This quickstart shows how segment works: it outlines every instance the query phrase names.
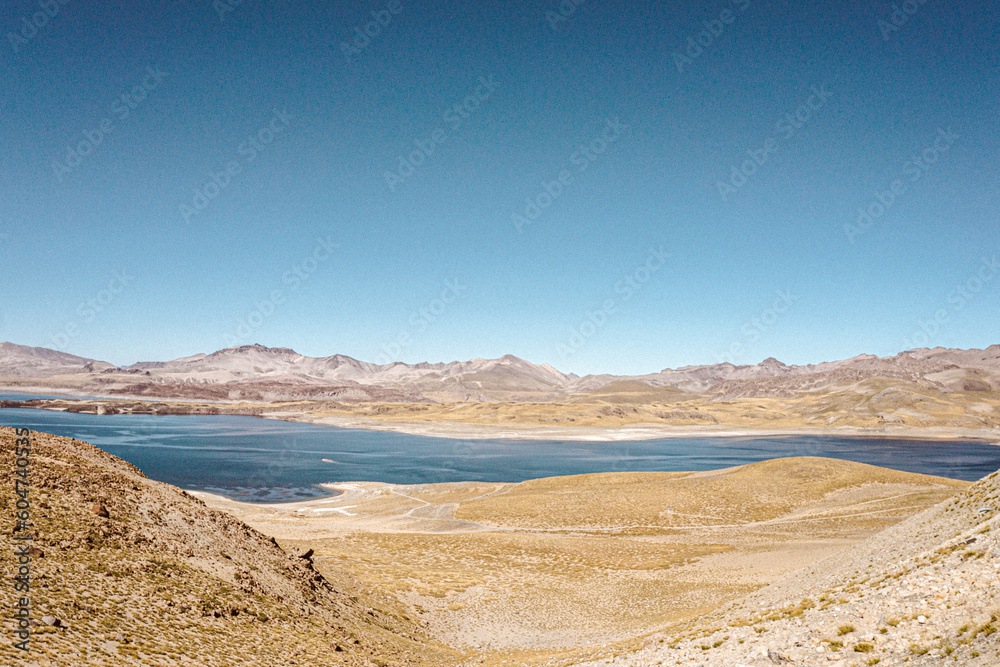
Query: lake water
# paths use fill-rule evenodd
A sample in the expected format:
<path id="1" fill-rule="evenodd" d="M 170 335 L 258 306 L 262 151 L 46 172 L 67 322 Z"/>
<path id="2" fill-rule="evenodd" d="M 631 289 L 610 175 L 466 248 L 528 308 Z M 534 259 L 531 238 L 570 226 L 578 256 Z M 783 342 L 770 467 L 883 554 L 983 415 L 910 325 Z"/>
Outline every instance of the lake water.
<path id="1" fill-rule="evenodd" d="M 325 494 L 319 483 L 347 481 L 375 481 L 406 484 L 461 481 L 516 482 L 538 477 L 610 471 L 689 471 L 722 468 L 770 458 L 807 455 L 844 459 L 902 470 L 974 481 L 1000 468 L 1000 447 L 985 442 L 815 436 L 758 437 L 691 437 L 621 442 L 482 440 L 461 440 L 318 426 L 239 416 L 90 415 L 27 409 L 0 409 L 0 425 L 27 428 L 85 440 L 138 466 L 148 477 L 191 490 L 206 490 L 239 499 L 263 502 L 307 498 Z"/>

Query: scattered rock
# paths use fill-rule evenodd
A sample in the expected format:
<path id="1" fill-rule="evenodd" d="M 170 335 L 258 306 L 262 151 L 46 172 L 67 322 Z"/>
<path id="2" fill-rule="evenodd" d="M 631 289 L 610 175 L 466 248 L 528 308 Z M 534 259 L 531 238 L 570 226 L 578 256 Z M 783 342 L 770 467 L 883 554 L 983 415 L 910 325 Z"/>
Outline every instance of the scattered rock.
<path id="1" fill-rule="evenodd" d="M 92 513 L 102 518 L 109 518 L 109 512 L 106 506 L 102 503 L 94 503 L 91 509 Z"/>
<path id="2" fill-rule="evenodd" d="M 767 649 L 767 656 L 771 662 L 776 664 L 791 663 L 791 661 L 788 657 L 781 653 L 772 649 Z"/>
<path id="3" fill-rule="evenodd" d="M 42 623 L 48 626 L 53 627 L 62 627 L 62 623 L 61 619 L 51 615 L 46 615 L 41 618 Z"/>

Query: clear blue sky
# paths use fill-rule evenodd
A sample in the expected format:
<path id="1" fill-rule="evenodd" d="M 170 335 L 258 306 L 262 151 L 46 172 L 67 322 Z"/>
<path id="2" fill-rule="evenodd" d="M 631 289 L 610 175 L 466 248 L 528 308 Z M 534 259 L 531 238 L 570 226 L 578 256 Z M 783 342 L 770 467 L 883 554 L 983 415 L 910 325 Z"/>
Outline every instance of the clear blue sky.
<path id="1" fill-rule="evenodd" d="M 894 18 L 892 2 L 769 4 L 727 0 L 695 4 L 582 2 L 562 21 L 559 3 L 437 2 L 308 3 L 192 0 L 168 3 L 56 3 L 49 18 L 36 0 L 8 0 L 0 9 L 0 285 L 0 339 L 51 347 L 120 364 L 206 352 L 244 341 L 291 347 L 307 355 L 347 354 L 364 360 L 443 361 L 512 354 L 570 372 L 638 373 L 715 361 L 811 363 L 866 353 L 885 355 L 916 346 L 982 347 L 998 342 L 1000 275 L 996 275 L 1000 137 L 1000 7 L 980 2 L 906 4 Z"/>

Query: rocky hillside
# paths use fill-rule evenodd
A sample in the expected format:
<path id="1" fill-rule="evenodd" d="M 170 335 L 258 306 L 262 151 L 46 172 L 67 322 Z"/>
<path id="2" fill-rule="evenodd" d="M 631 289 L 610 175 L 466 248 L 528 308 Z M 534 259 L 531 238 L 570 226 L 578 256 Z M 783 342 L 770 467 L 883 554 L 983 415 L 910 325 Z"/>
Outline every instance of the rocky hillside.
<path id="1" fill-rule="evenodd" d="M 593 391 L 615 380 L 637 380 L 653 386 L 673 386 L 690 392 L 710 392 L 720 399 L 760 396 L 791 396 L 798 392 L 845 387 L 866 379 L 878 377 L 905 380 L 947 391 L 985 391 L 1000 388 L 1000 344 L 983 349 L 960 350 L 944 348 L 908 350 L 890 357 L 880 357 L 864 354 L 847 359 L 808 365 L 787 365 L 776 359 L 769 358 L 755 365 L 736 365 L 729 363 L 683 367 L 678 369 L 665 369 L 657 373 L 631 377 L 606 375 L 587 376 L 571 381 L 570 386 L 573 392 Z"/>
<path id="2" fill-rule="evenodd" d="M 15 378 L 44 378 L 57 375 L 98 372 L 115 367 L 109 363 L 85 358 L 41 347 L 30 347 L 7 342 L 0 342 L 0 377 Z"/>
<path id="3" fill-rule="evenodd" d="M 288 553 L 272 540 L 225 513 L 211 509 L 178 488 L 147 479 L 137 468 L 82 441 L 32 432 L 29 470 L 31 608 L 30 653 L 14 648 L 8 631 L 0 648 L 0 665 L 205 665 L 410 665 L 455 663 L 455 653 L 427 639 L 418 623 L 383 598 L 370 597 L 348 579 L 325 578 L 314 569 L 310 553 Z M 4 484 L 0 504 L 8 546 L 27 533 L 16 525 L 14 482 Z M 0 446 L 8 476 L 15 465 L 13 429 L 0 427 Z M 14 591 L 8 580 L 0 597 L 7 618 L 15 612 Z M 12 549 L 7 546 L 0 560 L 7 580 L 16 567 Z"/>
<path id="4" fill-rule="evenodd" d="M 804 569 L 686 627 L 677 627 L 650 637 L 643 649 L 608 657 L 591 664 L 642 665 L 844 665 L 970 665 L 986 667 L 1000 665 L 1000 523 L 1000 472 L 987 476 L 958 495 L 847 550 Z"/>

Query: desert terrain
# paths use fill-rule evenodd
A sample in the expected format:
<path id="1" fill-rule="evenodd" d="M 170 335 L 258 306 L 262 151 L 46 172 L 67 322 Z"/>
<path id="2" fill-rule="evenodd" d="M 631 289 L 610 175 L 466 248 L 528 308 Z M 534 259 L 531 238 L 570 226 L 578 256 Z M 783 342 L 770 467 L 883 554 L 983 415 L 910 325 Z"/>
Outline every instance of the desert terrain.
<path id="1" fill-rule="evenodd" d="M 293 549 L 314 548 L 317 570 L 349 574 L 356 580 L 408 604 L 435 638 L 497 665 L 508 659 L 529 663 L 566 660 L 633 645 L 655 631 L 687 621 L 859 541 L 968 487 L 967 483 L 818 458 L 796 458 L 767 461 L 731 469 L 696 473 L 608 473 L 532 480 L 517 484 L 458 483 L 405 486 L 370 483 L 333 484 L 342 494 L 333 498 L 266 506 L 241 503 L 203 493 L 195 493 L 211 507 L 222 509 Z"/>
<path id="2" fill-rule="evenodd" d="M 995 630 L 1000 550 L 996 546 L 997 474 L 975 484 L 828 459 L 796 457 L 698 473 L 609 473 L 531 480 L 518 484 L 463 483 L 419 485 L 344 483 L 332 485 L 340 494 L 296 503 L 253 505 L 202 493 L 194 494 L 146 478 L 137 468 L 82 441 L 31 433 L 32 654 L 26 663 L 9 643 L 0 647 L 0 660 L 29 665 L 219 665 L 244 664 L 469 665 L 566 665 L 595 660 L 634 664 L 758 664 L 850 658 L 838 664 L 875 664 L 854 659 L 920 658 L 954 654 L 985 666 L 997 656 Z M 13 459 L 14 430 L 2 428 L 0 442 L 6 457 Z M 1 496 L 5 516 L 13 517 L 13 493 Z M 8 534 L 21 533 L 14 519 L 8 518 Z M 13 606 L 9 587 L 3 603 Z"/>

